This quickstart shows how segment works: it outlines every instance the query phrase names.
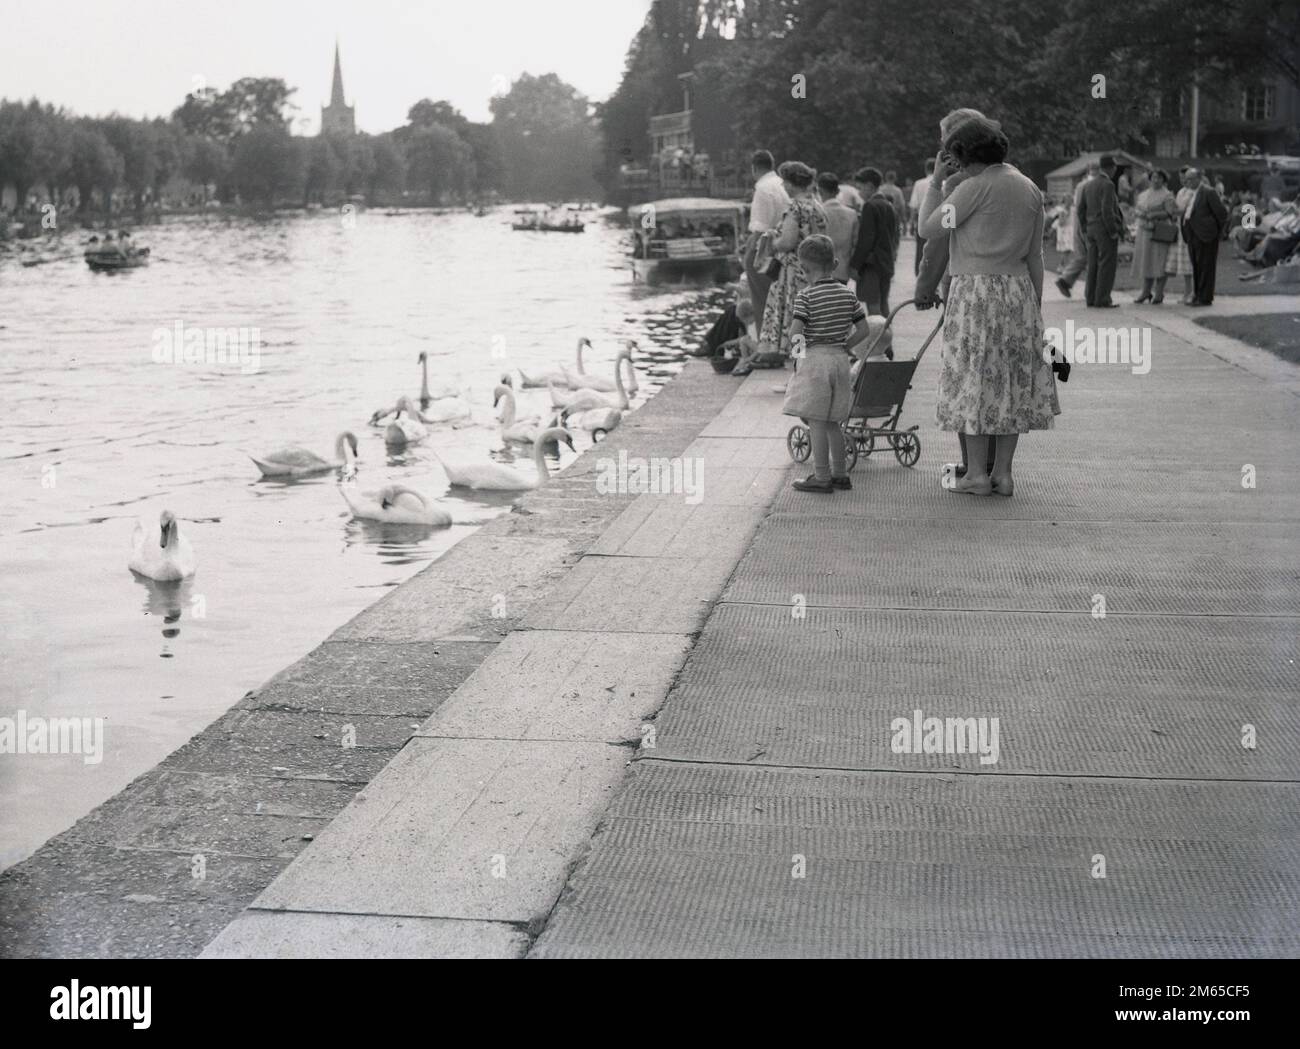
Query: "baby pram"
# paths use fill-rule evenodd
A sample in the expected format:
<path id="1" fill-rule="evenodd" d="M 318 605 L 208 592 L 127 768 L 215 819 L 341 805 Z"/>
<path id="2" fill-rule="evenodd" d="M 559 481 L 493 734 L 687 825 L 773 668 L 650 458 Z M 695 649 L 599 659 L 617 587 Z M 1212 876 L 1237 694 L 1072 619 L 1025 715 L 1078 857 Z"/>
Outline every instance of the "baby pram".
<path id="1" fill-rule="evenodd" d="M 848 420 L 842 426 L 845 437 L 847 469 L 853 470 L 860 455 L 868 456 L 874 451 L 877 437 L 887 441 L 900 464 L 911 467 L 918 461 L 921 447 L 916 424 L 904 431 L 898 428 L 902 407 L 916 369 L 928 347 L 942 328 L 945 313 L 940 307 L 936 323 L 914 357 L 909 360 L 892 360 L 868 359 L 861 362 L 854 384 L 853 401 Z M 797 424 L 790 429 L 787 438 L 788 453 L 795 462 L 804 462 L 810 457 L 811 438 L 806 425 Z M 890 329 L 894 319 L 903 308 L 914 304 L 914 300 L 907 300 L 894 309 L 872 343 L 872 348 Z"/>

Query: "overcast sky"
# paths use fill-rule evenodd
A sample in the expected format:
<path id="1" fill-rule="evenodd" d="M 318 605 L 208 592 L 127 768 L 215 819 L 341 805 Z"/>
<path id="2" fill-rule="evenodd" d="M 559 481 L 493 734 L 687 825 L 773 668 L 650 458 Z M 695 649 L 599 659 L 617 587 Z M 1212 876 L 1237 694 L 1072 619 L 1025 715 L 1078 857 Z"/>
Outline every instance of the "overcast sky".
<path id="1" fill-rule="evenodd" d="M 135 117 L 168 115 L 196 85 L 196 77 L 220 90 L 242 76 L 281 77 L 297 90 L 298 117 L 311 118 L 299 128 L 313 132 L 319 123 L 319 106 L 328 102 L 335 37 L 340 44 L 347 101 L 356 106 L 358 129 L 375 133 L 403 124 L 410 105 L 421 98 L 448 99 L 471 119 L 487 120 L 489 97 L 521 73 L 554 72 L 594 100 L 603 100 L 618 86 L 629 42 L 643 21 L 651 0 L 220 0 L 213 4 L 190 4 L 180 0 L 62 0 L 57 4 L 6 3 L 0 33 L 0 98 L 37 97 L 86 116 L 117 112 Z"/>

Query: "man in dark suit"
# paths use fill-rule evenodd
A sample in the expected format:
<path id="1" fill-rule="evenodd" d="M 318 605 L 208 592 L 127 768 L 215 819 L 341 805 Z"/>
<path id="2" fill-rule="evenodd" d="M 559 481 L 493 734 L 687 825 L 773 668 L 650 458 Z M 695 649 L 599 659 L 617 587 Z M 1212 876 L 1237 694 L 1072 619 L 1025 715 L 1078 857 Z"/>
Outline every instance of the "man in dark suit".
<path id="1" fill-rule="evenodd" d="M 1209 306 L 1213 302 L 1219 243 L 1227 222 L 1227 211 L 1218 194 L 1197 169 L 1188 168 L 1185 176 L 1187 186 L 1195 191 L 1183 214 L 1181 226 L 1193 267 L 1193 295 L 1192 306 Z"/>
<path id="2" fill-rule="evenodd" d="M 1123 228 L 1123 223 L 1114 182 L 1116 166 L 1113 157 L 1104 154 L 1099 160 L 1100 176 L 1089 180 L 1083 186 L 1075 220 L 1084 231 L 1087 253 L 1085 300 L 1089 307 L 1112 308 L 1117 305 L 1110 300 L 1116 271 L 1119 238 Z"/>
<path id="3" fill-rule="evenodd" d="M 856 173 L 854 180 L 858 183 L 865 199 L 859 221 L 859 232 L 849 267 L 851 273 L 856 274 L 856 296 L 864 303 L 869 314 L 888 315 L 889 309 L 888 299 L 900 238 L 897 214 L 889 199 L 878 192 L 883 178 L 877 169 L 865 168 Z"/>

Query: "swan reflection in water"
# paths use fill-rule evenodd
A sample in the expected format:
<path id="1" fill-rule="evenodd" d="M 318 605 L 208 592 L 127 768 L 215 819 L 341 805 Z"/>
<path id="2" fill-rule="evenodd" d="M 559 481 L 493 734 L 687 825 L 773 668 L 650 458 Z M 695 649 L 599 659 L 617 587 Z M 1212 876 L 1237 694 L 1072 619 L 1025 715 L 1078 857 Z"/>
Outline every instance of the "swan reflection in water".
<path id="1" fill-rule="evenodd" d="M 344 543 L 349 546 L 358 545 L 373 547 L 385 563 L 397 565 L 417 564 L 431 561 L 443 551 L 443 545 L 429 542 L 435 534 L 444 535 L 449 531 L 446 526 L 419 524 L 401 524 L 353 518 L 345 524 Z"/>
<path id="2" fill-rule="evenodd" d="M 179 637 L 181 632 L 179 624 L 186 609 L 190 610 L 192 619 L 203 619 L 206 612 L 202 595 L 193 593 L 194 577 L 174 582 L 159 582 L 133 572 L 132 577 L 135 583 L 147 591 L 142 609 L 146 616 L 155 617 L 155 621 L 162 620 L 161 634 L 164 639 L 159 658 L 175 658 L 169 643 Z"/>

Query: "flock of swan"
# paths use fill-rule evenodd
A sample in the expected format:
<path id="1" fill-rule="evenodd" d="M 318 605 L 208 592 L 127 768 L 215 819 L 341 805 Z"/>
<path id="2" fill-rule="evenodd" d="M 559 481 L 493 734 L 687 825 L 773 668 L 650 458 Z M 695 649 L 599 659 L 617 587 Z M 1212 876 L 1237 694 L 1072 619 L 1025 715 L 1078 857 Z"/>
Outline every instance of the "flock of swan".
<path id="1" fill-rule="evenodd" d="M 533 476 L 490 458 L 465 458 L 434 452 L 452 486 L 485 491 L 520 492 L 540 487 L 549 478 L 544 449 L 560 442 L 574 450 L 572 431 L 583 431 L 598 440 L 619 425 L 638 387 L 633 358 L 636 342 L 627 339 L 615 358 L 613 379 L 586 372 L 582 352 L 592 344 L 585 337 L 578 340 L 575 371 L 563 365 L 557 370 L 531 374 L 519 369 L 520 389 L 548 389 L 552 412 L 545 424 L 540 415 L 519 417 L 513 376 L 503 372 L 493 392 L 493 407 L 503 442 L 532 445 Z M 325 458 L 303 447 L 292 446 L 251 458 L 264 478 L 292 480 L 338 471 L 342 480 L 339 489 L 354 518 L 384 523 L 447 527 L 453 522 L 449 512 L 417 490 L 397 483 L 375 491 L 359 492 L 354 482 L 359 448 L 357 435 L 347 430 L 336 437 L 333 458 Z M 472 406 L 457 386 L 444 384 L 430 389 L 427 353 L 419 353 L 422 376 L 419 402 L 404 394 L 389 408 L 377 409 L 368 420 L 371 427 L 383 426 L 385 444 L 397 451 L 427 439 L 431 427 L 462 424 L 472 418 Z M 194 551 L 171 510 L 163 510 L 156 525 L 142 520 L 135 525 L 129 569 L 158 582 L 178 582 L 194 574 L 197 567 Z"/>

